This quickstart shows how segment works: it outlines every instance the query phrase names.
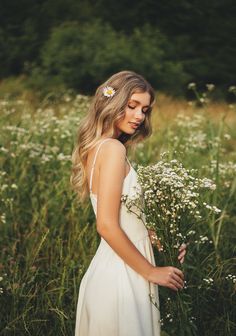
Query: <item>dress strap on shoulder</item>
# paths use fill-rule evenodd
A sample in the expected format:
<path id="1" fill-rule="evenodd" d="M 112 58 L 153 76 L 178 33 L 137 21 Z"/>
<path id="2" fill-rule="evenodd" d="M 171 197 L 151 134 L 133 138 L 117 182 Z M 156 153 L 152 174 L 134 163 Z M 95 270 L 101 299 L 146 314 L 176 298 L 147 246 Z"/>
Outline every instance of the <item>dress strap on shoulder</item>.
<path id="1" fill-rule="evenodd" d="M 103 140 L 102 140 L 99 145 L 95 154 L 92 166 L 90 178 L 90 183 L 89 188 L 91 194 L 92 191 L 92 185 L 93 173 L 94 169 L 97 156 L 99 150 L 102 144 L 106 141 L 111 139 L 112 138 L 107 138 Z"/>
<path id="2" fill-rule="evenodd" d="M 127 163 L 128 162 L 130 166 L 131 168 L 132 166 L 126 154 Z"/>

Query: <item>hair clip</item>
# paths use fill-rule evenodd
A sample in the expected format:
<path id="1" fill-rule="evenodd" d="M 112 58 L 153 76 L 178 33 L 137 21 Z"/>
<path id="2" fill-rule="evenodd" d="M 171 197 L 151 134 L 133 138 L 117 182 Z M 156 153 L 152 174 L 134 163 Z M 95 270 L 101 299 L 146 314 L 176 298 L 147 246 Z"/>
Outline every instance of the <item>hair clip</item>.
<path id="1" fill-rule="evenodd" d="M 109 86 L 107 86 L 103 88 L 103 95 L 107 97 L 112 97 L 115 93 L 117 91 L 113 90 L 115 89 Z"/>

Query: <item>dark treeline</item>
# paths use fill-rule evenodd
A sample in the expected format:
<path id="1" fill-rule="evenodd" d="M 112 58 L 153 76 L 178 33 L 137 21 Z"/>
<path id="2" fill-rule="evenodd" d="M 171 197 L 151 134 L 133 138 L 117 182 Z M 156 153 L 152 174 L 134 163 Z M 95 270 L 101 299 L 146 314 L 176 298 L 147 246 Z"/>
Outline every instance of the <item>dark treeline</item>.
<path id="1" fill-rule="evenodd" d="M 93 90 L 96 85 L 107 76 L 116 71 L 129 68 L 144 74 L 158 88 L 178 94 L 182 92 L 184 85 L 190 81 L 194 81 L 202 85 L 213 83 L 219 87 L 224 88 L 235 84 L 236 62 L 236 2 L 232 0 L 189 1 L 185 0 L 174 1 L 168 0 L 145 0 L 132 3 L 126 0 L 112 1 L 94 0 L 0 0 L 0 77 L 4 78 L 21 74 L 25 74 L 32 78 L 30 82 L 40 86 L 48 77 L 52 85 L 63 83 L 67 86 L 86 91 Z M 175 88 L 178 82 L 180 87 Z"/>

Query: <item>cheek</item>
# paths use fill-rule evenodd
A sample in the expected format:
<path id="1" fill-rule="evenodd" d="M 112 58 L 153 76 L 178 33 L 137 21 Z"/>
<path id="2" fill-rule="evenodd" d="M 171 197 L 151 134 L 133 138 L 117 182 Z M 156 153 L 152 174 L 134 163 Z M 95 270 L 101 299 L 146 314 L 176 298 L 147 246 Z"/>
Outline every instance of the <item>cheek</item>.
<path id="1" fill-rule="evenodd" d="M 129 109 L 128 108 L 125 112 L 125 116 L 124 119 L 125 121 L 129 121 L 132 117 L 133 111 Z"/>
<path id="2" fill-rule="evenodd" d="M 131 120 L 132 120 L 132 113 L 133 111 L 129 109 L 126 109 L 125 112 L 125 114 L 122 120 L 120 120 L 117 124 L 117 126 L 119 126 L 123 124 L 125 124 Z"/>

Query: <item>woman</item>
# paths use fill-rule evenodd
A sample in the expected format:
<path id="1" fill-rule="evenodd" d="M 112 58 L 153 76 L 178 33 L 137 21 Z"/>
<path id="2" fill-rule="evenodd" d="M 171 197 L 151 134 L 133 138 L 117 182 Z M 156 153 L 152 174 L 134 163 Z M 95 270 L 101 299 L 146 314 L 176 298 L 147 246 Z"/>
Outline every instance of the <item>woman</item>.
<path id="1" fill-rule="evenodd" d="M 81 199 L 84 199 L 89 190 L 91 200 L 96 217 L 96 227 L 101 239 L 98 249 L 81 281 L 77 309 L 75 336 L 155 336 L 160 335 L 160 313 L 152 302 L 154 300 L 159 308 L 158 285 L 165 286 L 177 291 L 184 286 L 184 276 L 181 270 L 172 266 L 156 267 L 149 233 L 142 220 L 128 211 L 121 202 L 121 197 L 124 193 L 131 196 L 139 186 L 136 172 L 130 164 L 125 150 L 151 135 L 151 128 L 150 117 L 155 98 L 154 90 L 148 82 L 141 76 L 131 71 L 122 71 L 112 76 L 98 88 L 88 114 L 80 124 L 77 143 L 72 155 L 73 164 L 71 182 Z M 180 263 L 184 261 L 185 250 L 186 246 L 182 245 L 179 256 Z"/>

